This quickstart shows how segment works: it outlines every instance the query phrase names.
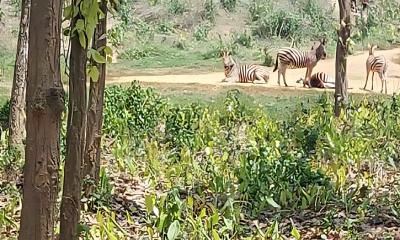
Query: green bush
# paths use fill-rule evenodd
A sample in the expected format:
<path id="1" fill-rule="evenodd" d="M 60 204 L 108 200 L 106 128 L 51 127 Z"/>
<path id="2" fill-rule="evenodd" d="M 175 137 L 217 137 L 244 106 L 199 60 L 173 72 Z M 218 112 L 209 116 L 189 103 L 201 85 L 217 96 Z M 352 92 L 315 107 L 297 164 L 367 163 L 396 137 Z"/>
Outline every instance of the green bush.
<path id="1" fill-rule="evenodd" d="M 172 14 L 179 15 L 183 14 L 186 10 L 186 5 L 185 1 L 181 0 L 170 0 L 168 3 L 168 11 Z"/>
<path id="2" fill-rule="evenodd" d="M 237 0 L 220 0 L 220 2 L 222 6 L 223 7 L 229 11 L 231 11 L 235 10 L 237 4 Z"/>
<path id="3" fill-rule="evenodd" d="M 234 43 L 238 44 L 245 47 L 250 48 L 253 46 L 253 37 L 245 31 L 244 32 L 236 34 L 233 35 Z"/>
<path id="4" fill-rule="evenodd" d="M 126 138 L 130 139 L 135 144 L 142 143 L 143 139 L 154 135 L 160 122 L 161 118 L 165 113 L 165 109 L 167 106 L 165 99 L 163 99 L 151 89 L 143 89 L 136 83 L 132 83 L 132 86 L 126 88 L 118 86 L 114 86 L 106 88 L 105 95 L 104 126 L 103 128 L 106 135 L 113 138 L 123 139 Z"/>
<path id="5" fill-rule="evenodd" d="M 198 41 L 203 41 L 207 40 L 209 33 L 211 29 L 211 28 L 210 24 L 206 23 L 198 26 L 193 33 L 194 38 Z"/>
<path id="6" fill-rule="evenodd" d="M 143 45 L 141 46 L 136 47 L 132 48 L 129 48 L 125 50 L 118 56 L 120 59 L 129 60 L 139 60 L 148 57 L 157 56 L 161 55 L 160 50 L 153 46 L 147 45 Z"/>
<path id="7" fill-rule="evenodd" d="M 204 9 L 203 16 L 204 18 L 212 23 L 216 22 L 215 21 L 215 17 L 217 9 L 217 5 L 215 4 L 214 0 L 205 0 L 204 3 Z"/>

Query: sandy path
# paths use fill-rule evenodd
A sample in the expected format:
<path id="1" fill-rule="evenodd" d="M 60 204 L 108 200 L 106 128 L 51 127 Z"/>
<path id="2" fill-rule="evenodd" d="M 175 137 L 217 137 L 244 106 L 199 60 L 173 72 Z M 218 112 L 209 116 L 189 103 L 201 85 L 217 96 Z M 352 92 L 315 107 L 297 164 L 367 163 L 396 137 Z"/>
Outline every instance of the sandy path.
<path id="1" fill-rule="evenodd" d="M 204 74 L 160 75 L 145 76 L 143 75 L 131 76 L 112 76 L 107 79 L 108 83 L 125 83 L 137 80 L 140 82 L 160 84 L 160 83 L 165 84 L 171 83 L 172 84 L 195 84 L 217 85 L 221 86 L 226 85 L 249 85 L 258 88 L 264 87 L 267 88 L 280 88 L 277 84 L 277 72 L 272 73 L 272 67 L 271 70 L 270 82 L 267 84 L 234 84 L 220 83 L 224 76 L 221 64 L 221 72 L 215 72 Z M 367 91 L 361 90 L 365 83 L 366 72 L 365 67 L 365 62 L 369 52 L 361 52 L 359 53 L 348 57 L 348 75 L 350 92 L 361 93 L 366 93 Z M 389 60 L 388 78 L 387 82 L 388 94 L 392 94 L 394 92 L 399 92 L 400 84 L 400 48 L 381 51 L 376 51 L 375 55 L 382 54 Z M 296 83 L 296 80 L 303 76 L 304 79 L 305 69 L 295 69 L 293 70 L 287 70 L 287 82 L 291 87 L 288 89 L 303 89 L 302 84 Z M 314 70 L 314 72 L 325 72 L 334 77 L 335 67 L 335 58 L 330 58 L 325 60 L 320 61 Z M 381 89 L 381 81 L 376 73 L 374 85 L 374 92 L 379 92 Z M 370 89 L 371 85 L 371 80 L 370 78 L 367 89 Z"/>

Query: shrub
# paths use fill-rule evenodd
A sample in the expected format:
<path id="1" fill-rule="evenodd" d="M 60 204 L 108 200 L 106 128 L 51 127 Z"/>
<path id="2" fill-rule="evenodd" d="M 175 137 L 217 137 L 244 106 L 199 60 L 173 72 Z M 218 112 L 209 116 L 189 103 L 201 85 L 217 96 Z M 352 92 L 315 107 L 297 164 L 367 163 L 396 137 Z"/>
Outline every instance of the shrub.
<path id="1" fill-rule="evenodd" d="M 131 86 L 126 88 L 119 86 L 114 86 L 106 88 L 105 95 L 104 124 L 103 130 L 107 136 L 120 139 L 126 138 L 131 139 L 134 144 L 144 143 L 141 141 L 147 137 L 154 136 L 158 126 L 167 106 L 165 99 L 162 98 L 151 89 L 142 89 L 135 81 Z"/>
<path id="2" fill-rule="evenodd" d="M 253 39 L 251 35 L 246 32 L 248 31 L 244 31 L 244 32 L 238 34 L 234 34 L 233 38 L 234 43 L 236 43 L 245 47 L 249 48 L 253 46 Z"/>
<path id="3" fill-rule="evenodd" d="M 168 4 L 168 11 L 172 14 L 179 15 L 183 14 L 186 10 L 186 6 L 185 1 L 181 0 L 170 0 Z"/>
<path id="4" fill-rule="evenodd" d="M 195 30 L 193 34 L 194 38 L 198 41 L 203 41 L 207 40 L 209 32 L 210 32 L 211 28 L 211 26 L 207 23 L 206 23 L 198 26 Z"/>
<path id="5" fill-rule="evenodd" d="M 215 17 L 217 9 L 217 7 L 214 1 L 215 0 L 205 0 L 204 3 L 204 9 L 203 16 L 204 18 L 212 23 L 216 22 L 215 21 Z"/>
<path id="6" fill-rule="evenodd" d="M 120 59 L 129 60 L 139 60 L 148 57 L 155 56 L 159 56 L 160 54 L 160 52 L 156 47 L 148 45 L 137 46 L 139 47 L 130 48 L 125 50 L 118 56 Z"/>
<path id="7" fill-rule="evenodd" d="M 231 11 L 235 10 L 237 4 L 237 0 L 220 0 L 221 5 L 226 9 L 229 11 Z"/>

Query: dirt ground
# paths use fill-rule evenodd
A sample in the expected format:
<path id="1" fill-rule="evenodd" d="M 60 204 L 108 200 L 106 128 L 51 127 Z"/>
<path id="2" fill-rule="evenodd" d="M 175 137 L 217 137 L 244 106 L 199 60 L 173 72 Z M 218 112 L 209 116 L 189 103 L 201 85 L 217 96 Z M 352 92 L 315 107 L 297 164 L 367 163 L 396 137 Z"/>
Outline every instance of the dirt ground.
<path id="1" fill-rule="evenodd" d="M 228 87 L 227 85 L 241 86 L 249 90 L 248 88 L 258 91 L 278 89 L 282 93 L 295 90 L 308 90 L 303 88 L 301 83 L 295 83 L 300 78 L 304 78 L 305 73 L 305 69 L 299 69 L 287 70 L 287 82 L 290 87 L 280 87 L 277 83 L 277 72 L 272 72 L 273 68 L 270 68 L 271 71 L 270 80 L 267 84 L 235 83 L 237 84 L 220 83 L 224 76 L 223 71 L 221 62 L 221 72 L 199 73 L 193 73 L 177 74 L 170 71 L 160 70 L 145 72 L 139 72 L 139 75 L 132 72 L 128 75 L 120 74 L 120 76 L 114 74 L 107 78 L 107 83 L 127 83 L 136 80 L 145 85 L 149 86 L 173 85 L 188 88 L 195 86 L 200 91 L 211 91 Z M 360 89 L 365 85 L 366 71 L 365 62 L 369 53 L 366 51 L 348 57 L 348 68 L 349 92 L 356 93 L 371 93 L 371 91 L 367 91 Z M 376 51 L 375 55 L 384 55 L 389 62 L 387 81 L 388 94 L 398 93 L 400 89 L 400 48 L 396 48 L 390 50 Z M 324 72 L 330 75 L 334 80 L 335 64 L 335 59 L 332 57 L 325 60 L 321 60 L 315 68 L 313 72 Z M 375 73 L 374 92 L 380 93 L 381 88 L 381 82 L 378 75 Z M 371 74 L 367 88 L 371 90 Z M 282 79 L 280 84 L 284 85 Z"/>

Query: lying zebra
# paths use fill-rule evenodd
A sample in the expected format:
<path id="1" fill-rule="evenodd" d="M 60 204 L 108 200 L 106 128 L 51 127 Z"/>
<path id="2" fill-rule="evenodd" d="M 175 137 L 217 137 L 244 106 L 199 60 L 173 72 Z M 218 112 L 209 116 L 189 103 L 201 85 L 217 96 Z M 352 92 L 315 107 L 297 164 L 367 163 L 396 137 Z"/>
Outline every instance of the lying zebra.
<path id="1" fill-rule="evenodd" d="M 304 82 L 302 83 L 304 84 L 310 88 L 335 88 L 335 82 L 332 82 L 332 78 L 328 75 L 325 73 L 321 72 L 317 72 L 311 76 L 309 81 L 305 83 L 303 78 L 302 78 L 296 81 L 296 83 Z"/>
<path id="2" fill-rule="evenodd" d="M 282 75 L 285 86 L 288 86 L 286 82 L 286 68 L 292 69 L 303 68 L 308 68 L 305 75 L 305 79 L 303 82 L 303 86 L 305 87 L 307 82 L 308 82 L 312 73 L 313 68 L 315 67 L 319 60 L 324 59 L 327 57 L 325 46 L 326 42 L 325 38 L 313 44 L 311 50 L 307 52 L 298 50 L 298 49 L 286 47 L 287 48 L 282 48 L 278 51 L 276 59 L 275 67 L 273 71 L 274 73 L 279 67 L 278 76 L 278 83 L 280 86 L 280 75 Z"/>
<path id="3" fill-rule="evenodd" d="M 234 83 L 238 82 L 241 83 L 245 83 L 250 82 L 255 83 L 255 81 L 259 82 L 263 82 L 267 83 L 269 79 L 270 72 L 268 71 L 266 67 L 259 65 L 253 64 L 247 65 L 243 64 L 243 65 L 237 63 L 230 54 L 229 52 L 223 51 L 221 55 L 223 59 L 225 78 L 221 82 L 227 82 Z"/>

